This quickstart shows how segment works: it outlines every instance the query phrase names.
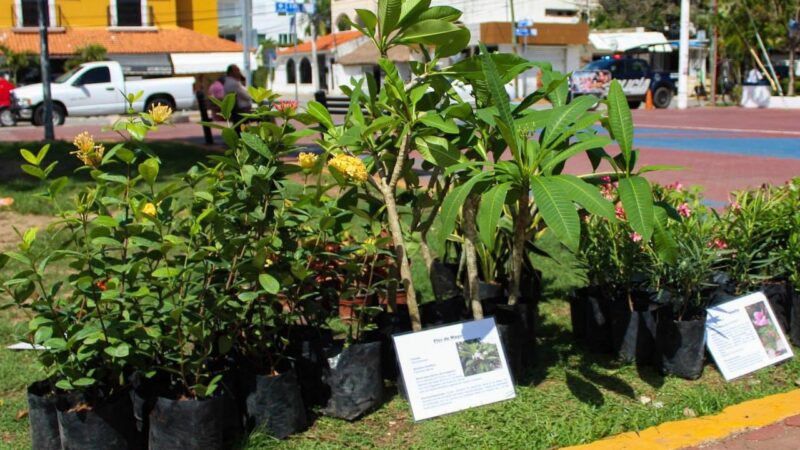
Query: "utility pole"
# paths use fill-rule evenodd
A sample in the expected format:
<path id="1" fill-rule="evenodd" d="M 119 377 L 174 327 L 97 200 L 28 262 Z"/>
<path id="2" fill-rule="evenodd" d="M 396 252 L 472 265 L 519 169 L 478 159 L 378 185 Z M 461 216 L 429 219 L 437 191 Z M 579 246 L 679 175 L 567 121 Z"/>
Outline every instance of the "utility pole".
<path id="1" fill-rule="evenodd" d="M 312 79 L 312 84 L 315 94 L 320 88 L 320 82 L 317 51 L 316 41 L 317 37 L 316 20 L 317 19 L 316 4 L 316 0 L 311 0 L 311 10 L 307 15 L 310 21 L 311 37 L 311 57 Z"/>
<path id="2" fill-rule="evenodd" d="M 686 109 L 688 105 L 688 87 L 689 55 L 689 27 L 690 5 L 690 0 L 681 0 L 680 30 L 679 53 L 679 69 L 678 92 L 677 102 L 679 109 Z"/>
<path id="3" fill-rule="evenodd" d="M 509 1 L 511 20 L 511 29 L 512 49 L 512 53 L 517 56 L 517 47 L 516 26 L 515 11 L 514 4 L 514 0 L 507 0 Z M 514 93 L 515 97 L 519 95 L 519 81 L 518 76 L 514 78 Z"/>
<path id="4" fill-rule="evenodd" d="M 243 66 L 243 70 L 247 85 L 250 86 L 252 82 L 252 72 L 250 54 L 252 46 L 252 0 L 241 0 L 241 2 L 243 13 L 243 24 L 242 28 L 243 38 L 243 55 L 244 59 Z"/>
<path id="5" fill-rule="evenodd" d="M 300 63 L 297 58 L 297 47 L 298 43 L 297 32 L 297 26 L 296 15 L 292 14 L 290 21 L 290 32 L 292 36 L 293 54 L 294 67 L 295 77 L 294 81 L 295 93 L 295 101 L 299 102 L 299 69 Z"/>
<path id="6" fill-rule="evenodd" d="M 45 132 L 44 139 L 48 141 L 54 141 L 53 109 L 50 82 L 50 73 L 51 75 L 48 45 L 48 37 L 47 30 L 48 24 L 46 18 L 46 12 L 49 8 L 47 0 L 38 0 L 38 20 L 40 39 L 40 61 L 43 92 L 44 117 L 43 122 Z"/>
<path id="7" fill-rule="evenodd" d="M 718 26 L 714 23 L 713 27 L 712 50 L 713 54 L 712 61 L 711 88 L 711 97 L 712 105 L 716 107 L 717 101 L 718 65 L 719 43 Z M 714 17 L 718 18 L 718 0 L 713 0 L 713 7 Z"/>

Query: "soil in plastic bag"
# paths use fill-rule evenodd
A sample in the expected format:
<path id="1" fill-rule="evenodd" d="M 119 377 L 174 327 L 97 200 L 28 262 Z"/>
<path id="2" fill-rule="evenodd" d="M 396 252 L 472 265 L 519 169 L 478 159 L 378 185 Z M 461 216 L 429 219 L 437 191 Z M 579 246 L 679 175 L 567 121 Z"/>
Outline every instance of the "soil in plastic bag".
<path id="1" fill-rule="evenodd" d="M 323 381 L 324 372 L 327 367 L 327 362 L 324 350 L 329 347 L 333 341 L 331 330 L 324 330 L 309 326 L 292 326 L 289 332 L 289 346 L 288 353 L 294 360 L 294 366 L 296 370 L 297 380 L 301 388 L 304 404 L 308 407 L 326 405 L 330 397 L 330 388 Z"/>
<path id="2" fill-rule="evenodd" d="M 299 385 L 293 369 L 277 375 L 258 375 L 251 373 L 243 373 L 242 386 L 245 397 L 247 430 L 261 430 L 278 439 L 283 439 L 293 434 L 304 430 L 307 426 L 306 414 Z"/>
<path id="3" fill-rule="evenodd" d="M 537 304 L 521 303 L 514 305 L 496 305 L 493 314 L 511 373 L 515 380 L 521 381 L 526 374 L 535 364 L 535 331 L 537 312 Z"/>
<path id="4" fill-rule="evenodd" d="M 588 292 L 585 298 L 586 316 L 585 328 L 586 334 L 586 343 L 590 351 L 595 352 L 609 353 L 613 352 L 611 325 L 611 301 L 598 288 L 592 292 Z"/>
<path id="5" fill-rule="evenodd" d="M 790 322 L 792 315 L 792 288 L 789 283 L 780 281 L 764 282 L 756 288 L 763 292 L 767 298 L 774 313 L 777 321 L 781 326 L 784 333 L 788 334 L 790 329 Z"/>
<path id="6" fill-rule="evenodd" d="M 364 333 L 364 342 L 374 342 L 378 341 L 382 343 L 381 350 L 381 367 L 382 375 L 385 380 L 396 380 L 399 370 L 396 353 L 392 337 L 393 335 L 412 331 L 407 305 L 398 305 L 398 313 L 381 312 L 373 321 L 377 328 Z"/>
<path id="7" fill-rule="evenodd" d="M 88 402 L 81 393 L 73 393 L 59 396 L 58 403 L 58 420 L 63 450 L 115 450 L 138 449 L 144 447 L 136 431 L 131 398 L 129 392 L 123 392 L 105 401 L 96 400 Z"/>
<path id="8" fill-rule="evenodd" d="M 671 310 L 667 307 L 659 310 L 656 337 L 656 343 L 660 360 L 660 370 L 666 375 L 674 375 L 686 379 L 693 380 L 699 378 L 703 372 L 705 349 L 705 319 L 675 321 Z"/>
<path id="9" fill-rule="evenodd" d="M 430 327 L 459 322 L 465 320 L 470 317 L 465 301 L 461 296 L 446 300 L 431 302 L 420 305 L 420 313 L 423 328 Z"/>
<path id="10" fill-rule="evenodd" d="M 630 363 L 634 362 L 639 365 L 652 364 L 655 351 L 656 319 L 648 299 L 634 297 L 634 311 L 630 310 L 629 302 L 621 295 L 617 300 L 611 302 L 611 321 L 613 349 L 623 361 Z"/>
<path id="11" fill-rule="evenodd" d="M 792 311 L 790 327 L 790 336 L 791 340 L 796 346 L 800 346 L 800 292 L 795 291 L 793 286 L 791 293 L 792 301 Z"/>
<path id="12" fill-rule="evenodd" d="M 581 340 L 585 338 L 586 334 L 587 308 L 587 300 L 585 291 L 581 289 L 569 296 L 570 312 L 570 316 L 572 329 L 572 333 L 575 339 Z"/>
<path id="13" fill-rule="evenodd" d="M 32 450 L 61 450 L 62 446 L 58 423 L 57 408 L 57 400 L 52 388 L 52 384 L 47 381 L 39 381 L 29 386 L 27 390 L 27 397 L 29 409 L 29 419 L 32 442 Z"/>
<path id="14" fill-rule="evenodd" d="M 221 450 L 226 448 L 223 431 L 226 411 L 224 397 L 219 396 L 206 399 L 178 400 L 162 397 L 158 398 L 150 414 L 149 450 Z"/>
<path id="15" fill-rule="evenodd" d="M 327 405 L 321 412 L 326 415 L 347 420 L 353 420 L 378 407 L 382 403 L 384 386 L 381 374 L 381 342 L 376 342 L 355 344 L 339 352 L 332 351 L 328 360 L 329 364 L 325 379 L 331 391 L 331 397 Z"/>
<path id="16" fill-rule="evenodd" d="M 442 263 L 438 260 L 434 260 L 431 267 L 430 278 L 434 295 L 437 300 L 446 300 L 461 295 L 457 283 L 457 279 L 458 265 Z"/>

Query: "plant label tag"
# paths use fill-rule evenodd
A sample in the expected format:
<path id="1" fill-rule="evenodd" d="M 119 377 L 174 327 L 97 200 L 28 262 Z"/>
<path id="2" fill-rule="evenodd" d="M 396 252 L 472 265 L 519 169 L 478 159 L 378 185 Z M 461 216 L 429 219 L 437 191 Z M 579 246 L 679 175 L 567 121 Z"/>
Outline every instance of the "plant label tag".
<path id="1" fill-rule="evenodd" d="M 756 292 L 707 309 L 706 336 L 707 347 L 724 378 L 728 381 L 793 357 L 793 352 L 765 295 L 761 292 Z"/>
<path id="2" fill-rule="evenodd" d="M 415 421 L 426 419 L 458 411 L 514 398 L 515 390 L 497 328 L 493 318 L 444 326 L 419 332 L 402 334 L 393 336 L 395 346 L 407 394 Z"/>

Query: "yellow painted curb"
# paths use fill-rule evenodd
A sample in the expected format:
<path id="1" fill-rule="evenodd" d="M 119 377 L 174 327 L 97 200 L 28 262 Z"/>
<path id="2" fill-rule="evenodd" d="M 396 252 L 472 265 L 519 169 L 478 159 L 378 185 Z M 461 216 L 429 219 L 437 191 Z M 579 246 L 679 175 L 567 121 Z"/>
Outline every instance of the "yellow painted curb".
<path id="1" fill-rule="evenodd" d="M 664 423 L 638 432 L 629 432 L 614 436 L 589 444 L 565 448 L 565 450 L 651 450 L 656 449 L 673 450 L 698 445 L 705 442 L 722 439 L 732 434 L 750 428 L 761 427 L 775 423 L 792 416 L 800 414 L 800 389 L 786 393 L 773 395 L 765 398 L 749 401 L 726 408 L 718 415 Z"/>

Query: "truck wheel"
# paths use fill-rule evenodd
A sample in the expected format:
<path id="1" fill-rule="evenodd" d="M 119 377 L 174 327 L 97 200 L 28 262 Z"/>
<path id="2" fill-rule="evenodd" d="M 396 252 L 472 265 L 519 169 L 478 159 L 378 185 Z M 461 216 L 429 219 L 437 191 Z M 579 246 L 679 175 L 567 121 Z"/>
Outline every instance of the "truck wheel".
<path id="1" fill-rule="evenodd" d="M 65 121 L 66 113 L 64 109 L 61 105 L 57 104 L 53 104 L 52 117 L 53 124 L 57 126 L 63 125 Z M 44 109 L 44 105 L 40 105 L 35 108 L 32 118 L 33 125 L 38 126 L 43 126 L 44 122 L 44 117 L 45 113 Z"/>
<path id="2" fill-rule="evenodd" d="M 16 125 L 16 118 L 9 108 L 0 109 L 0 125 L 10 127 Z"/>
<path id="3" fill-rule="evenodd" d="M 663 86 L 656 88 L 653 94 L 653 103 L 656 108 L 663 109 L 669 107 L 672 97 L 672 92 L 670 88 Z"/>
<path id="4" fill-rule="evenodd" d="M 154 106 L 163 105 L 168 106 L 175 113 L 175 104 L 170 98 L 162 96 L 157 96 L 148 99 L 145 108 L 145 112 L 150 111 Z"/>
<path id="5" fill-rule="evenodd" d="M 630 109 L 638 109 L 641 105 L 642 102 L 640 101 L 629 101 L 627 102 Z"/>

